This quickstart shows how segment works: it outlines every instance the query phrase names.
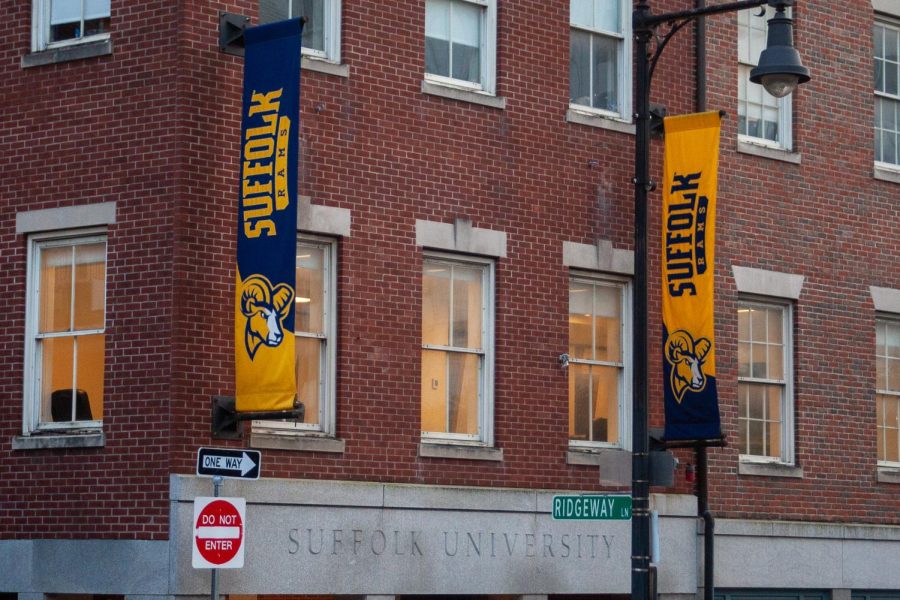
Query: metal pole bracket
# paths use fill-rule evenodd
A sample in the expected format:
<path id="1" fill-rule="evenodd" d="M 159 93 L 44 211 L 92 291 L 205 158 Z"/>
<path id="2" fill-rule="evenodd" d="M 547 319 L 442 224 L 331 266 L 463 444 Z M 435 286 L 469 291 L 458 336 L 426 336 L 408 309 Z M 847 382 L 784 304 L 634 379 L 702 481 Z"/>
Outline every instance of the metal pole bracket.
<path id="1" fill-rule="evenodd" d="M 293 409 L 282 411 L 269 411 L 237 412 L 235 406 L 235 397 L 214 396 L 212 400 L 212 412 L 211 423 L 212 437 L 216 439 L 241 439 L 243 435 L 243 429 L 240 425 L 242 421 L 253 420 L 283 420 L 288 419 L 302 422 L 305 416 L 305 406 L 300 402 L 295 400 Z"/>

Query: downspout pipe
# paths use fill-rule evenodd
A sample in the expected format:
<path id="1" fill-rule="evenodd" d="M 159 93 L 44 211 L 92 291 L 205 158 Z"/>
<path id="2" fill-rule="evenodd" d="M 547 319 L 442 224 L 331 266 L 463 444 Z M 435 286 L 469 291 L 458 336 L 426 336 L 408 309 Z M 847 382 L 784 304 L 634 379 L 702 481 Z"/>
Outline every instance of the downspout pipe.
<path id="1" fill-rule="evenodd" d="M 706 38 L 706 21 L 705 17 L 698 17 L 695 22 L 695 80 L 696 84 L 695 95 L 695 107 L 697 112 L 703 112 L 707 110 L 707 61 Z M 706 7 L 706 0 L 695 0 L 695 8 L 702 9 Z"/>

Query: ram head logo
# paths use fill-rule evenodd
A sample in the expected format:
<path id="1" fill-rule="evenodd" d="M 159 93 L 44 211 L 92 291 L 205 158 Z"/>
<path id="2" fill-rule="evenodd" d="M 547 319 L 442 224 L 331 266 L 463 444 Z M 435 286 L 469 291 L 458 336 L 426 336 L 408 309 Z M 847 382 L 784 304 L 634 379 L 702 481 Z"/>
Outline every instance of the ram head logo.
<path id="1" fill-rule="evenodd" d="M 259 275 L 251 275 L 242 282 L 241 305 L 242 314 L 246 317 L 245 338 L 245 346 L 251 361 L 260 346 L 278 347 L 284 338 L 282 322 L 288 315 L 294 298 L 294 290 L 288 285 L 283 283 L 273 287 L 266 277 Z"/>
<path id="2" fill-rule="evenodd" d="M 700 338 L 695 341 L 686 331 L 679 330 L 669 335 L 665 345 L 665 353 L 667 361 L 672 365 L 671 374 L 671 388 L 679 404 L 682 400 L 686 390 L 697 392 L 704 390 L 706 383 L 706 377 L 702 369 L 707 355 L 712 347 L 711 342 L 705 338 Z"/>

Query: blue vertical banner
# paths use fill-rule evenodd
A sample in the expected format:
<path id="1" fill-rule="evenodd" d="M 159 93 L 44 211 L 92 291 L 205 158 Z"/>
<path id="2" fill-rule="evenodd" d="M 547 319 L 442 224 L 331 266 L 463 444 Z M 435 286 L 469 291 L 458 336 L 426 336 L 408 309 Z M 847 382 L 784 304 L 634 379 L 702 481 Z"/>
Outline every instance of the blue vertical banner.
<path id="1" fill-rule="evenodd" d="M 665 417 L 665 440 L 717 440 L 721 435 L 716 376 L 716 347 L 714 333 L 714 275 L 717 180 L 721 116 L 717 111 L 669 117 L 664 120 L 665 133 L 662 232 L 662 286 L 663 358 Z"/>
<path id="2" fill-rule="evenodd" d="M 236 410 L 240 412 L 286 410 L 292 409 L 296 394 L 294 321 L 296 267 L 300 73 L 302 24 L 299 18 L 246 29 L 241 136 L 235 313 Z"/>

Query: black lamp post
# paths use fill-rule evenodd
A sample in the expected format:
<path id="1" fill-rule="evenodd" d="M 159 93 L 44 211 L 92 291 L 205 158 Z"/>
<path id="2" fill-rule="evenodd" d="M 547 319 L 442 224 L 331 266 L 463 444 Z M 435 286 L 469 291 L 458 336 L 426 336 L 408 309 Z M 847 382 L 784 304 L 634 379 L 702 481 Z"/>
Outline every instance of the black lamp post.
<path id="1" fill-rule="evenodd" d="M 632 600 L 648 600 L 650 593 L 649 579 L 650 559 L 648 388 L 647 200 L 648 192 L 656 188 L 649 174 L 650 144 L 650 89 L 652 76 L 659 58 L 667 43 L 682 27 L 700 17 L 752 8 L 768 4 L 776 9 L 776 16 L 770 20 L 767 49 L 762 53 L 759 64 L 751 73 L 751 81 L 762 84 L 773 96 L 781 97 L 791 93 L 797 85 L 810 79 L 809 72 L 802 64 L 792 41 L 792 20 L 786 16 L 785 9 L 794 4 L 794 0 L 747 0 L 657 15 L 652 14 L 647 0 L 638 0 L 632 19 L 636 55 L 635 112 L 636 123 L 634 233 L 635 270 L 633 304 L 633 430 L 632 491 L 633 501 L 632 524 Z M 712 575 L 707 573 L 705 598 L 712 599 Z M 657 27 L 668 25 L 666 32 L 657 35 Z M 651 54 L 650 42 L 655 40 L 655 48 Z M 711 538 L 709 530 L 706 537 Z"/>

